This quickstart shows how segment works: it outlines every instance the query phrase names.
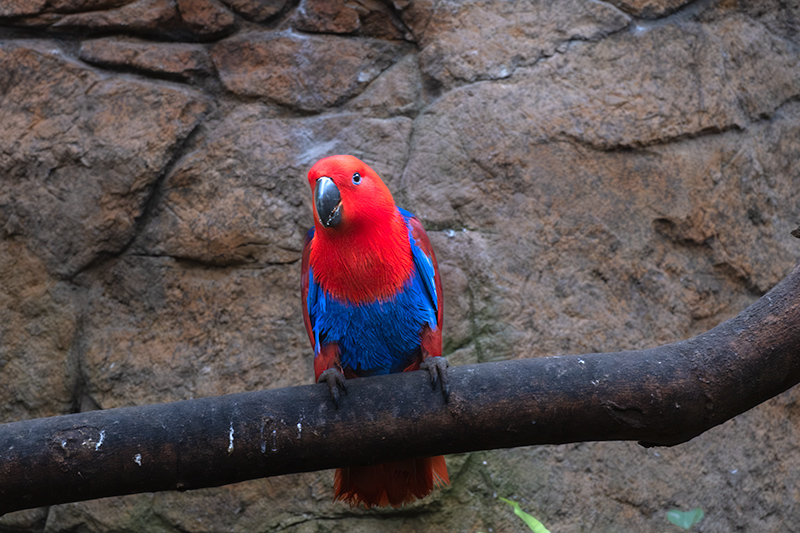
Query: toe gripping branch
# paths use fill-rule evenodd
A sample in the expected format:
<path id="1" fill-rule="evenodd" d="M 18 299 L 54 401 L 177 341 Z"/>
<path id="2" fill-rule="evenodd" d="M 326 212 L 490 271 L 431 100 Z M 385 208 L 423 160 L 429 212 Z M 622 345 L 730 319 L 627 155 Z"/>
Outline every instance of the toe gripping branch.
<path id="1" fill-rule="evenodd" d="M 441 383 L 441 388 L 444 400 L 447 403 L 449 399 L 449 385 L 447 375 L 449 364 L 445 358 L 440 356 L 429 357 L 420 364 L 420 370 L 426 370 L 430 374 L 431 384 L 434 390 L 439 382 Z"/>
<path id="2" fill-rule="evenodd" d="M 338 409 L 340 401 L 340 391 L 347 395 L 346 378 L 342 372 L 335 368 L 330 368 L 324 371 L 323 371 L 318 380 L 318 384 L 324 382 L 328 385 L 331 397 L 337 409 Z"/>

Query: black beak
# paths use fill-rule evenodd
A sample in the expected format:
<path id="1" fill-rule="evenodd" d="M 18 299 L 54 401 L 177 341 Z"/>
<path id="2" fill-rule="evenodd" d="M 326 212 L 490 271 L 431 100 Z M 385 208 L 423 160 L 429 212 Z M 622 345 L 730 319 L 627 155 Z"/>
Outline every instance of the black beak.
<path id="1" fill-rule="evenodd" d="M 335 227 L 342 221 L 342 213 L 341 196 L 339 190 L 331 178 L 323 176 L 316 181 L 314 192 L 314 199 L 315 205 L 319 219 L 323 226 L 328 227 Z"/>

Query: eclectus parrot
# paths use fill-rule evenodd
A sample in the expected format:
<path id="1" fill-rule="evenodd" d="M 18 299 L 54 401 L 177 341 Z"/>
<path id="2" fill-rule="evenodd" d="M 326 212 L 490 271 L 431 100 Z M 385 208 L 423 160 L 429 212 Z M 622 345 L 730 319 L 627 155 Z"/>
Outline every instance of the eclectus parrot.
<path id="1" fill-rule="evenodd" d="M 443 310 L 441 280 L 431 243 L 419 220 L 412 214 L 396 206 L 389 190 L 372 168 L 353 156 L 336 154 L 318 161 L 309 171 L 308 178 L 313 194 L 314 226 L 306 237 L 302 258 L 302 301 L 305 324 L 314 353 L 314 368 L 317 381 L 328 383 L 334 403 L 338 406 L 340 389 L 346 393 L 345 379 L 424 369 L 430 373 L 433 387 L 439 382 L 447 400 L 446 361 L 442 356 L 442 324 Z M 362 503 L 367 507 L 391 505 L 397 507 L 428 495 L 435 485 L 450 484 L 444 456 L 337 469 L 335 475 L 335 499 L 347 501 L 352 507 Z"/>

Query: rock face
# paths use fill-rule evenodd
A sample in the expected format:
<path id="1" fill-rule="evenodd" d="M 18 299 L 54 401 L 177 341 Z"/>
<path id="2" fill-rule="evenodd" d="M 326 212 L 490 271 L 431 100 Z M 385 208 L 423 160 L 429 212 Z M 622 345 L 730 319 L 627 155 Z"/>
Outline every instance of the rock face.
<path id="1" fill-rule="evenodd" d="M 320 111 L 342 103 L 358 94 L 401 54 L 399 44 L 369 39 L 345 39 L 333 36 L 300 35 L 290 31 L 280 32 L 264 32 L 240 34 L 220 42 L 212 51 L 212 57 L 226 89 L 240 97 L 260 97 L 267 101 L 305 111 Z"/>
<path id="2" fill-rule="evenodd" d="M 0 121 L 2 154 L 0 158 L 4 179 L 0 187 L 0 221 L 3 225 L 5 237 L 17 237 L 45 261 L 53 275 L 70 278 L 102 255 L 118 253 L 134 238 L 136 219 L 140 217 L 156 181 L 164 171 L 175 150 L 209 110 L 211 101 L 200 93 L 184 87 L 167 87 L 136 80 L 126 80 L 95 71 L 42 43 L 16 43 L 7 41 L 0 45 L 0 59 L 4 66 L 1 79 L 3 113 Z M 43 72 L 40 77 L 32 76 L 31 72 Z"/>
<path id="3" fill-rule="evenodd" d="M 299 263 L 304 234 L 312 222 L 306 171 L 318 158 L 351 152 L 379 171 L 400 204 L 421 216 L 437 251 L 445 288 L 445 350 L 452 364 L 549 355 L 643 348 L 691 337 L 738 313 L 782 278 L 799 258 L 800 242 L 789 234 L 800 221 L 800 3 L 657 0 L 600 2 L 484 1 L 61 0 L 4 3 L 0 8 L 0 390 L 0 422 L 67 413 L 309 383 L 314 377 L 299 302 Z M 331 502 L 331 472 L 287 476 L 186 493 L 143 494 L 26 511 L 0 517 L 0 531 L 480 531 L 513 532 L 525 527 L 496 496 L 513 497 L 555 532 L 665 531 L 667 509 L 703 507 L 702 531 L 782 531 L 800 519 L 800 464 L 796 456 L 800 392 L 794 389 L 691 441 L 670 449 L 644 449 L 633 443 L 581 443 L 449 456 L 452 486 L 407 510 L 358 511 Z"/>

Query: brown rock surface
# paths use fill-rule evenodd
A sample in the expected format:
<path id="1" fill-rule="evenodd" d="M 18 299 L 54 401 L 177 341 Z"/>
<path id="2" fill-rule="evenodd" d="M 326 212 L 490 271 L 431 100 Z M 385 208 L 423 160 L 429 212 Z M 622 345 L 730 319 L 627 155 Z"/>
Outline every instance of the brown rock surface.
<path id="1" fill-rule="evenodd" d="M 212 49 L 212 57 L 225 87 L 236 95 L 250 97 L 263 97 L 269 101 L 304 111 L 317 111 L 341 103 L 359 93 L 384 70 L 390 66 L 401 48 L 397 45 L 377 40 L 357 40 L 334 36 L 309 36 L 286 31 L 280 32 L 241 34 L 222 41 Z"/>
<path id="2" fill-rule="evenodd" d="M 222 36 L 234 30 L 235 19 L 232 13 L 216 0 L 177 0 L 177 7 L 182 20 L 192 33 L 205 39 Z"/>
<path id="3" fill-rule="evenodd" d="M 324 33 L 352 33 L 361 28 L 358 12 L 353 4 L 344 0 L 301 0 L 295 23 L 295 28 L 304 31 Z"/>
<path id="4" fill-rule="evenodd" d="M 33 15 L 39 13 L 45 6 L 48 0 L 8 0 L 0 4 L 0 17 L 14 17 L 28 15 Z"/>
<path id="5" fill-rule="evenodd" d="M 166 401 L 306 383 L 312 378 L 305 348 L 308 340 L 303 331 L 294 325 L 303 318 L 296 305 L 296 292 L 287 283 L 290 266 L 266 265 L 243 269 L 185 268 L 190 262 L 170 258 L 134 255 L 108 266 L 102 277 L 88 286 L 87 325 L 90 331 L 80 352 L 86 384 L 81 401 L 102 408 Z"/>
<path id="6" fill-rule="evenodd" d="M 2 422 L 26 418 L 51 416 L 68 412 L 74 407 L 73 391 L 78 380 L 77 361 L 70 355 L 78 327 L 78 311 L 74 296 L 74 289 L 67 284 L 55 281 L 48 274 L 44 263 L 15 238 L 5 235 L 0 242 L 0 279 L 5 280 L 0 286 L 0 406 L 0 418 Z"/>
<path id="7" fill-rule="evenodd" d="M 408 37 L 402 22 L 392 11 L 388 2 L 383 2 L 379 0 L 362 0 L 355 2 L 347 0 L 302 0 L 299 6 L 292 26 L 298 30 L 310 32 L 344 34 L 357 32 L 362 35 L 385 39 L 403 39 Z"/>
<path id="8" fill-rule="evenodd" d="M 184 89 L 106 76 L 66 57 L 56 49 L 40 43 L 32 46 L 24 43 L 0 45 L 0 61 L 4 66 L 0 79 L 0 95 L 4 112 L 0 117 L 0 167 L 5 175 L 0 187 L 0 223 L 29 242 L 31 250 L 44 260 L 52 274 L 69 278 L 102 255 L 118 252 L 129 243 L 152 187 L 172 156 L 171 152 L 189 133 L 208 109 L 208 103 L 201 95 Z"/>
<path id="9" fill-rule="evenodd" d="M 344 105 L 345 108 L 367 113 L 373 116 L 385 117 L 400 114 L 409 116 L 417 113 L 422 105 L 422 80 L 416 54 L 408 54 L 387 70 L 370 84 L 363 92 Z"/>
<path id="10" fill-rule="evenodd" d="M 46 4 L 49 10 L 65 13 L 87 11 L 104 10 L 115 8 L 134 2 L 138 0 L 47 0 Z"/>
<path id="11" fill-rule="evenodd" d="M 286 6 L 288 0 L 222 0 L 222 2 L 241 15 L 257 22 L 263 22 L 280 13 Z"/>
<path id="12" fill-rule="evenodd" d="M 611 36 L 580 54 L 560 54 L 548 61 L 523 70 L 508 82 L 470 85 L 467 89 L 449 92 L 444 100 L 459 108 L 461 99 L 480 101 L 479 112 L 465 118 L 480 123 L 491 119 L 488 114 L 507 113 L 519 126 L 502 126 L 507 131 L 522 127 L 534 143 L 553 137 L 570 138 L 603 149 L 619 146 L 646 145 L 709 132 L 743 128 L 749 120 L 768 115 L 798 92 L 800 85 L 798 74 L 798 56 L 788 51 L 793 45 L 772 34 L 760 24 L 731 17 L 703 27 L 688 24 L 677 26 L 662 26 Z M 612 84 L 595 74 L 592 65 L 604 65 L 615 73 L 618 83 Z M 519 94 L 528 101 L 522 110 L 517 109 Z"/>
<path id="13" fill-rule="evenodd" d="M 92 34 L 103 34 L 114 32 L 172 39 L 189 36 L 192 40 L 208 41 L 229 34 L 235 29 L 235 17 L 219 0 L 143 0 L 123 1 L 119 0 L 80 2 L 64 0 L 22 14 L 35 15 L 19 20 L 22 26 L 47 27 L 60 32 L 79 31 Z"/>
<path id="14" fill-rule="evenodd" d="M 612 0 L 612 3 L 627 13 L 644 18 L 657 18 L 671 13 L 689 3 L 690 0 Z"/>
<path id="15" fill-rule="evenodd" d="M 448 87 L 485 79 L 500 79 L 510 77 L 517 68 L 531 65 L 564 49 L 573 41 L 599 40 L 603 36 L 625 29 L 630 24 L 630 18 L 619 10 L 601 2 L 591 3 L 573 0 L 556 4 L 547 2 L 511 3 L 500 0 L 487 0 L 463 3 L 456 0 L 447 0 L 435 3 L 430 13 L 418 14 L 425 8 L 414 7 L 405 20 L 421 44 L 420 61 L 423 72 Z"/>
<path id="16" fill-rule="evenodd" d="M 135 0 L 137 1 L 106 10 L 84 12 L 64 15 L 56 20 L 51 26 L 60 29 L 76 29 L 151 33 L 155 34 L 171 32 L 179 23 L 179 14 L 174 0 Z"/>
<path id="17" fill-rule="evenodd" d="M 207 51 L 202 45 L 177 43 L 157 43 L 127 38 L 109 37 L 84 41 L 79 48 L 79 56 L 82 60 L 102 66 L 134 69 L 147 74 L 175 77 L 185 80 L 210 76 L 214 69 Z"/>
<path id="18" fill-rule="evenodd" d="M 306 171 L 315 160 L 331 153 L 351 153 L 366 160 L 385 178 L 400 204 L 421 216 L 437 251 L 445 289 L 445 350 L 452 364 L 571 353 L 642 348 L 690 337 L 736 314 L 782 278 L 800 256 L 800 242 L 789 235 L 800 221 L 800 2 L 671 1 L 565 2 L 441 1 L 337 2 L 250 0 L 62 0 L 8 4 L 3 24 L 25 28 L 24 38 L 9 30 L 0 44 L 0 380 L 0 421 L 309 383 L 313 373 L 299 304 L 299 256 L 311 219 Z M 667 509 L 702 507 L 707 515 L 698 530 L 784 532 L 800 519 L 797 388 L 675 448 L 644 449 L 633 443 L 581 443 L 449 456 L 452 486 L 407 509 L 359 511 L 331 502 L 331 472 L 307 473 L 185 493 L 147 494 L 62 505 L 0 517 L 0 531 L 71 531 L 516 532 L 525 527 L 496 496 L 513 497 L 555 532 L 669 531 Z M 321 18 L 324 8 L 355 13 L 342 20 Z"/>

